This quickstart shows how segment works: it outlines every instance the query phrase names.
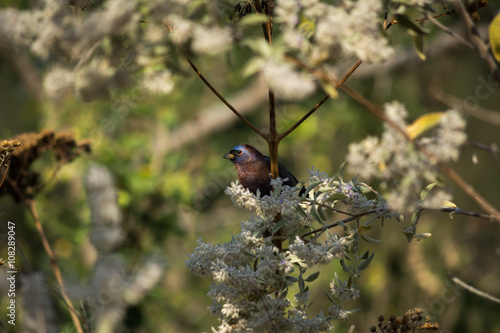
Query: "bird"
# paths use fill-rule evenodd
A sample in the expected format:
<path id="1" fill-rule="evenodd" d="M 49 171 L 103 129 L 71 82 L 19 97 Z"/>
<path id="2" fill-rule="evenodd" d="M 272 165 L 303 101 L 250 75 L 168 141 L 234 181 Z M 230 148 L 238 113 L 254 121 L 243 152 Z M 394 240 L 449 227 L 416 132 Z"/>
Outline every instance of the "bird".
<path id="1" fill-rule="evenodd" d="M 256 195 L 258 190 L 261 196 L 270 195 L 272 188 L 270 182 L 271 166 L 269 157 L 264 155 L 255 148 L 247 144 L 242 144 L 236 146 L 223 156 L 223 158 L 230 160 L 235 166 L 238 172 L 238 177 L 242 185 L 249 190 Z M 279 163 L 279 177 L 282 179 L 288 178 L 288 180 L 282 184 L 292 187 L 298 185 L 298 180 L 286 167 Z M 299 194 L 300 196 L 306 190 L 303 187 Z"/>

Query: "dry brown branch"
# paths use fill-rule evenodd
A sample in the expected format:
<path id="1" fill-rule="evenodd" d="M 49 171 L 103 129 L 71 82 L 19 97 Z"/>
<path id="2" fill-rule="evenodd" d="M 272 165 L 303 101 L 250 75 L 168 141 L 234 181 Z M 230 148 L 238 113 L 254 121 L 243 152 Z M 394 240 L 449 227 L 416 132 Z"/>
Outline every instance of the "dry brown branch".
<path id="1" fill-rule="evenodd" d="M 466 283 L 460 279 L 450 272 L 449 271 L 449 275 L 453 282 L 458 285 L 475 294 L 488 300 L 498 303 L 500 303 L 500 298 L 498 298 L 478 289 Z"/>
<path id="2" fill-rule="evenodd" d="M 464 5 L 461 0 L 454 0 L 453 2 L 455 6 L 457 12 L 460 16 L 464 22 L 467 28 L 469 36 L 473 44 L 481 57 L 488 67 L 498 83 L 500 83 L 500 72 L 491 54 L 489 53 L 487 45 L 485 44 Z"/>

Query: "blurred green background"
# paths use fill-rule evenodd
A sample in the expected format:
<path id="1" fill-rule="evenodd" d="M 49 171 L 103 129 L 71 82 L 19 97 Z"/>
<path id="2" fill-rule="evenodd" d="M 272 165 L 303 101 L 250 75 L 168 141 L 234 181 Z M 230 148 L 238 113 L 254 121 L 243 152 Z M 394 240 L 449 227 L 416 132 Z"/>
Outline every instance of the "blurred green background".
<path id="1" fill-rule="evenodd" d="M 91 163 L 105 165 L 114 175 L 119 193 L 118 200 L 123 213 L 126 241 L 118 250 L 131 270 L 138 267 L 144 255 L 159 253 L 166 259 L 166 271 L 161 281 L 140 304 L 127 310 L 125 330 L 129 332 L 195 332 L 208 331 L 219 323 L 207 311 L 210 301 L 207 294 L 211 281 L 192 276 L 183 264 L 201 237 L 204 242 L 223 243 L 239 232 L 240 223 L 249 213 L 239 211 L 223 193 L 225 187 L 237 177 L 233 166 L 221 156 L 238 143 L 251 143 L 267 153 L 265 144 L 212 94 L 186 65 L 182 64 L 175 89 L 167 96 L 148 95 L 139 87 L 114 92 L 111 100 L 85 103 L 69 96 L 57 103 L 32 99 L 19 75 L 4 55 L 0 54 L 0 139 L 7 139 L 23 132 L 38 132 L 44 129 L 71 130 L 77 139 L 89 138 L 92 142 L 93 154 L 79 158 L 62 169 L 57 180 L 51 183 L 37 199 L 39 211 L 49 240 L 59 256 L 59 263 L 68 286 L 87 282 L 96 258 L 88 239 L 91 220 L 82 180 Z M 401 314 L 416 306 L 424 308 L 442 327 L 454 332 L 500 332 L 499 305 L 454 287 L 448 276 L 449 271 L 482 290 L 500 297 L 500 243 L 499 224 L 471 217 L 425 212 L 418 227 L 418 232 L 430 232 L 433 236 L 425 241 L 408 244 L 401 230 L 410 223 L 389 221 L 382 227 L 375 228 L 373 237 L 383 240 L 383 244 L 366 247 L 377 254 L 358 284 L 362 297 L 353 305 L 361 310 L 344 323 L 336 323 L 337 331 L 343 332 L 355 324 L 355 332 L 368 332 L 368 327 L 376 324 L 378 315 Z M 377 104 L 398 100 L 406 105 L 412 120 L 423 114 L 449 108 L 432 98 L 432 91 L 438 88 L 461 99 L 476 96 L 483 79 L 488 80 L 488 71 L 475 52 L 459 45 L 441 32 L 434 32 L 426 39 L 427 61 L 419 60 L 405 34 L 396 27 L 389 32 L 391 39 L 402 46 L 393 62 L 373 67 L 363 65 L 347 84 Z M 342 93 L 337 100 L 328 100 L 319 110 L 280 144 L 280 160 L 301 180 L 312 166 L 333 175 L 344 160 L 349 143 L 382 133 L 382 123 Z M 240 70 L 248 59 L 247 49 L 234 48 L 226 57 L 194 59 L 200 70 L 238 108 L 242 105 L 248 118 L 260 128 L 266 128 L 268 121 L 265 87 L 254 78 L 242 79 Z M 55 281 L 32 220 L 25 208 L 6 197 L 0 197 L 0 206 L 7 209 L 0 219 L 0 258 L 5 252 L 6 221 L 16 222 L 18 245 L 24 254 L 17 261 L 21 273 L 26 266 L 45 272 L 50 285 Z M 453 167 L 495 206 L 500 207 L 500 181 L 498 161 L 489 153 L 464 145 L 460 159 Z M 278 101 L 279 129 L 283 132 L 325 95 L 319 91 L 299 104 Z M 486 144 L 499 143 L 499 125 L 467 116 L 469 141 Z M 320 278 L 312 284 L 313 314 L 329 306 L 325 294 L 334 271 L 341 273 L 340 264 L 322 268 Z M 480 208 L 451 183 L 447 181 L 455 202 L 462 209 L 481 212 Z M 498 88 L 479 102 L 481 106 L 499 112 L 500 94 Z M 58 308 L 58 321 L 67 332 L 73 330 L 68 315 L 60 299 L 53 295 Z M 47 159 L 38 164 L 42 178 L 48 179 L 53 169 L 53 160 Z M 477 24 L 484 27 L 500 8 L 492 3 Z M 6 299 L 2 291 L 0 319 L 6 327 L 5 313 Z M 339 73 L 345 73 L 356 60 L 352 59 L 339 66 Z M 451 16 L 441 21 L 450 26 L 457 24 L 459 18 Z M 23 332 L 22 327 L 16 327 L 12 332 Z M 473 163 L 473 155 L 477 155 L 478 163 Z"/>

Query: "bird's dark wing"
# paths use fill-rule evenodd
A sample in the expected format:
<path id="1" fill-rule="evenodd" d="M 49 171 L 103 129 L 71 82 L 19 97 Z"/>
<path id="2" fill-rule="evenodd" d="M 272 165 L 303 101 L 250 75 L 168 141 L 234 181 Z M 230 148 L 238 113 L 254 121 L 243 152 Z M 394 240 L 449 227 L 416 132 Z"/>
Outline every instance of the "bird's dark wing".
<path id="1" fill-rule="evenodd" d="M 279 177 L 283 179 L 288 178 L 288 181 L 284 184 L 292 187 L 295 186 L 298 182 L 298 181 L 294 175 L 283 165 L 280 162 L 279 165 Z M 270 159 L 267 155 L 263 158 L 269 163 L 269 170 L 270 168 Z"/>

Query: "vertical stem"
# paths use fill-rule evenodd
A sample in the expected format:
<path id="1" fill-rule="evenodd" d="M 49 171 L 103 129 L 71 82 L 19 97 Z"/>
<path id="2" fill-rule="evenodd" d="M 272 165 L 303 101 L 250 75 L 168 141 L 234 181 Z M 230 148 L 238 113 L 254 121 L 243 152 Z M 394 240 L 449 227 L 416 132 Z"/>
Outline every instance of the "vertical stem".
<path id="1" fill-rule="evenodd" d="M 25 202 L 35 222 L 36 228 L 40 236 L 45 251 L 49 257 L 51 266 L 57 281 L 60 287 L 60 291 L 63 299 L 68 307 L 70 311 L 70 315 L 77 332 L 82 333 L 84 332 L 78 317 L 69 297 L 67 296 L 66 291 L 59 266 L 58 265 L 56 256 L 49 243 L 47 239 L 41 222 L 39 218 L 35 203 L 33 199 L 26 199 Z"/>
<path id="2" fill-rule="evenodd" d="M 280 140 L 279 135 L 277 131 L 276 124 L 275 97 L 274 91 L 269 90 L 269 113 L 270 117 L 268 138 L 267 138 L 269 149 L 272 178 L 277 178 L 279 175 L 278 150 Z M 274 240 L 273 239 L 273 243 L 278 249 L 282 250 L 282 241 L 279 237 L 281 234 L 281 230 L 279 230 L 275 235 L 279 238 Z M 281 214 L 278 214 L 275 218 L 274 222 L 276 223 L 282 220 Z"/>
<path id="3" fill-rule="evenodd" d="M 278 145 L 280 140 L 276 125 L 275 95 L 273 91 L 269 89 L 269 129 L 268 140 L 269 149 L 271 164 L 271 171 L 273 179 L 279 177 L 278 156 Z"/>

